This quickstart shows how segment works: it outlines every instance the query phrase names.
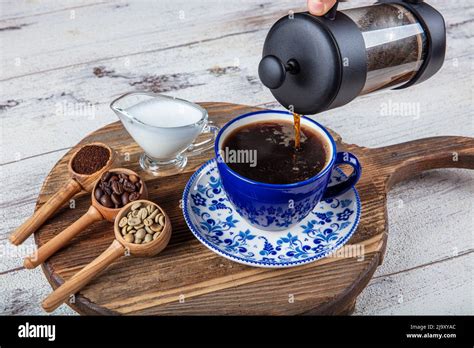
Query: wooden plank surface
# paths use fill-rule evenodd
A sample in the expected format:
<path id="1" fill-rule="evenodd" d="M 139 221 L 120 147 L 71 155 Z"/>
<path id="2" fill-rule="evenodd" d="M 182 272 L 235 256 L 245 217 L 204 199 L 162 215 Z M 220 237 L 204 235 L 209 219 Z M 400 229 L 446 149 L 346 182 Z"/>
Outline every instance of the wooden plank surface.
<path id="1" fill-rule="evenodd" d="M 0 313 L 43 314 L 38 302 L 51 290 L 41 272 L 21 269 L 21 257 L 31 251 L 31 239 L 19 251 L 9 246 L 7 240 L 8 233 L 31 214 L 42 182 L 54 163 L 72 146 L 88 133 L 117 119 L 107 107 L 113 98 L 127 91 L 143 89 L 156 91 L 196 101 L 212 100 L 278 108 L 269 91 L 262 87 L 257 76 L 257 66 L 266 32 L 274 21 L 286 12 L 304 8 L 304 1 L 169 1 L 158 0 L 151 9 L 148 1 L 13 1 L 0 3 L 0 43 L 3 49 L 0 58 L 0 120 L 1 124 L 0 189 L 2 261 L 0 267 Z M 370 286 L 363 293 L 357 307 L 357 314 L 385 314 L 390 303 L 390 313 L 474 313 L 472 294 L 462 290 L 473 286 L 473 277 L 466 267 L 472 264 L 474 202 L 474 175 L 467 170 L 435 170 L 397 187 L 389 196 L 389 223 L 390 235 L 386 257 Z M 429 1 L 445 15 L 448 29 L 447 59 L 441 71 L 425 83 L 403 91 L 388 91 L 362 97 L 343 107 L 315 116 L 319 121 L 341 134 L 346 142 L 376 147 L 434 135 L 474 135 L 472 100 L 472 63 L 474 6 L 470 0 L 454 1 Z M 392 105 L 398 106 L 412 102 L 419 111 L 411 114 L 383 112 Z M 459 276 L 460 285 L 453 299 L 451 282 L 446 282 L 446 271 Z M 397 290 L 410 289 L 400 304 Z M 347 7 L 371 2 L 355 1 L 341 5 Z M 431 280 L 430 291 L 423 291 L 425 280 Z M 74 313 L 63 305 L 60 313 Z"/>

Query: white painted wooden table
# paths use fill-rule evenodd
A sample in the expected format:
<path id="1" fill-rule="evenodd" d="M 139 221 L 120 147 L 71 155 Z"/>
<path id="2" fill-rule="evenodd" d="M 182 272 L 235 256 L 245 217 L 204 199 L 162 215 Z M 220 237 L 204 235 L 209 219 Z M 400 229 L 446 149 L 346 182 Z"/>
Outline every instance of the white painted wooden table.
<path id="1" fill-rule="evenodd" d="M 269 91 L 261 85 L 257 75 L 257 68 L 265 35 L 273 22 L 290 11 L 304 10 L 305 0 L 211 0 L 135 1 L 81 0 L 75 1 L 3 0 L 0 5 L 0 106 L 1 128 L 0 181 L 0 314 L 43 314 L 39 302 L 52 290 L 40 269 L 29 271 L 22 268 L 22 257 L 33 250 L 32 237 L 20 248 L 9 246 L 8 234 L 31 214 L 42 182 L 53 165 L 63 154 L 89 132 L 117 120 L 107 105 L 122 93 L 134 90 L 151 90 L 195 101 L 220 101 L 279 108 Z M 358 300 L 355 314 L 474 314 L 473 254 L 474 214 L 474 172 L 466 170 L 434 170 L 398 186 L 389 194 L 389 241 L 385 261 Z M 346 142 L 375 147 L 436 135 L 457 135 L 474 136 L 473 114 L 473 35 L 474 1 L 431 0 L 432 4 L 442 12 L 447 22 L 448 39 L 447 58 L 443 68 L 436 76 L 421 85 L 402 91 L 389 91 L 362 97 L 343 107 L 316 116 L 319 121 L 341 134 Z M 388 115 L 386 107 L 409 102 L 419 108 L 419 113 L 399 114 L 393 107 Z M 341 8 L 371 3 L 367 1 L 350 1 Z M 72 310 L 63 305 L 55 314 L 74 314 Z"/>

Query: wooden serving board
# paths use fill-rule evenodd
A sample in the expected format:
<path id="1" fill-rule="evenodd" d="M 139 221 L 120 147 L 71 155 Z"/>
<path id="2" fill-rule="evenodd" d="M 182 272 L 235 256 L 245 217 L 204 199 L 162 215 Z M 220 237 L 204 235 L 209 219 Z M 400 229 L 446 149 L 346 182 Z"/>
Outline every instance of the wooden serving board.
<path id="1" fill-rule="evenodd" d="M 117 151 L 124 167 L 137 171 L 146 181 L 150 198 L 166 210 L 172 222 L 173 232 L 169 246 L 160 254 L 152 258 L 123 257 L 112 265 L 79 293 L 70 307 L 83 314 L 203 315 L 283 315 L 306 314 L 347 314 L 352 312 L 357 296 L 367 284 L 377 267 L 382 263 L 387 241 L 386 194 L 394 184 L 429 169 L 454 167 L 474 169 L 474 139 L 463 137 L 434 137 L 381 148 L 366 148 L 342 142 L 341 137 L 332 131 L 339 151 L 348 150 L 357 155 L 363 165 L 363 175 L 357 186 L 362 203 L 361 223 L 348 244 L 364 244 L 365 258 L 326 258 L 310 264 L 286 269 L 266 269 L 249 267 L 228 260 L 210 251 L 195 238 L 185 224 L 180 207 L 180 201 L 185 184 L 193 172 L 214 154 L 212 150 L 199 157 L 192 157 L 182 174 L 163 178 L 156 178 L 146 174 L 139 168 L 138 161 L 141 150 L 118 121 L 94 132 L 83 139 L 77 146 L 94 141 L 105 142 Z M 49 259 L 42 268 L 53 288 L 57 287 L 91 261 L 109 246 L 114 237 L 112 224 L 101 220 L 84 231 L 65 248 Z M 35 241 L 39 247 L 86 212 L 90 204 L 90 194 L 83 192 L 75 197 L 75 208 L 64 207 L 35 234 Z M 72 148 L 53 168 L 44 183 L 35 208 L 40 206 L 68 179 L 67 162 L 76 148 Z M 221 126 L 236 116 L 260 109 L 248 106 L 222 103 L 200 103 L 208 110 L 211 120 Z"/>

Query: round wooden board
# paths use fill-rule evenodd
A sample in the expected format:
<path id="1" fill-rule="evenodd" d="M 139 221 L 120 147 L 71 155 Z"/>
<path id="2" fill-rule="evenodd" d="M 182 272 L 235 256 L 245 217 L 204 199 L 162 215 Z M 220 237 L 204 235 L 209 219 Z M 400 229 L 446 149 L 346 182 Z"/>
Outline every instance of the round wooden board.
<path id="1" fill-rule="evenodd" d="M 343 143 L 337 134 L 332 133 L 338 144 L 338 150 L 348 150 L 358 155 L 363 167 L 363 175 L 357 186 L 362 203 L 362 213 L 359 227 L 347 244 L 363 244 L 365 252 L 363 256 L 326 258 L 310 264 L 286 269 L 271 269 L 253 268 L 230 261 L 210 251 L 195 238 L 185 224 L 180 207 L 180 200 L 187 180 L 198 167 L 212 156 L 212 151 L 190 159 L 183 173 L 175 176 L 156 178 L 146 174 L 139 168 L 138 161 L 141 150 L 118 121 L 87 135 L 77 146 L 96 141 L 107 143 L 118 152 L 122 166 L 136 171 L 146 180 L 150 198 L 166 210 L 172 222 L 173 232 L 169 246 L 160 254 L 152 258 L 122 257 L 81 291 L 69 305 L 81 314 L 190 315 L 258 315 L 331 314 L 348 314 L 353 310 L 357 296 L 368 283 L 376 268 L 382 261 L 387 239 L 386 193 L 393 184 L 427 169 L 446 167 L 474 168 L 474 139 L 459 137 L 441 137 L 425 139 L 378 149 L 370 149 Z M 54 289 L 95 258 L 110 245 L 114 237 L 112 224 L 101 220 L 84 231 L 65 248 L 61 250 L 43 264 L 44 273 Z M 74 198 L 74 207 L 65 206 L 39 230 L 35 234 L 35 241 L 39 247 L 86 212 L 90 204 L 90 194 L 83 192 Z M 36 206 L 40 206 L 68 179 L 67 164 L 76 147 L 68 152 L 53 168 L 44 182 Z M 222 103 L 200 103 L 208 110 L 211 120 L 221 126 L 238 115 L 260 109 L 248 106 Z M 458 161 L 453 161 L 453 153 L 457 153 Z"/>

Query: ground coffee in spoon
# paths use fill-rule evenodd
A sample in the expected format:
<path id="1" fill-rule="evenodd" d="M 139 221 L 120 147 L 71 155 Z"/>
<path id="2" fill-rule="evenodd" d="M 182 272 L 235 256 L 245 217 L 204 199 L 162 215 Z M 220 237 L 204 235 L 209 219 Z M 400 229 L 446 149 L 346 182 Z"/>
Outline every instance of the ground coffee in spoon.
<path id="1" fill-rule="evenodd" d="M 102 146 L 96 145 L 88 145 L 81 148 L 75 155 L 71 164 L 72 168 L 76 173 L 80 174 L 89 175 L 94 173 L 98 171 L 106 165 L 110 157 L 110 153 L 108 149 Z"/>

